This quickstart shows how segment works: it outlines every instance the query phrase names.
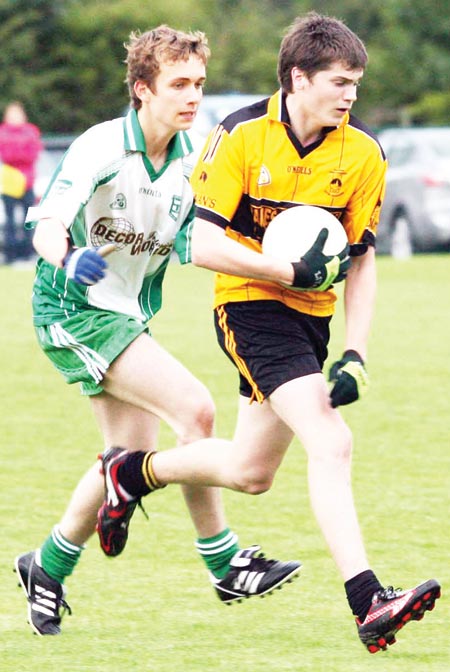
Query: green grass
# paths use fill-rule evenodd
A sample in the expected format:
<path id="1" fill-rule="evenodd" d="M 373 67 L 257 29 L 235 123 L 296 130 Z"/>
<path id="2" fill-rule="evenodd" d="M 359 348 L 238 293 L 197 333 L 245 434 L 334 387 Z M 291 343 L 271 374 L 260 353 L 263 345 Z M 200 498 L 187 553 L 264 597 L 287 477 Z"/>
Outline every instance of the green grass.
<path id="1" fill-rule="evenodd" d="M 339 577 L 312 516 L 306 491 L 305 458 L 299 443 L 294 442 L 270 492 L 258 497 L 224 492 L 229 523 L 239 534 L 242 545 L 259 542 L 272 557 L 300 558 L 305 566 L 300 579 L 268 598 L 226 608 L 215 597 L 193 546 L 194 532 L 176 486 L 147 500 L 150 523 L 137 511 L 126 553 L 114 560 L 103 557 L 93 537 L 74 576 L 67 581 L 73 617 L 66 617 L 61 638 L 36 638 L 26 624 L 25 602 L 11 569 L 15 554 L 38 547 L 60 516 L 76 482 L 101 449 L 101 441 L 88 404 L 75 387 L 66 386 L 37 348 L 31 324 L 30 301 L 32 271 L 1 267 L 0 392 L 1 396 L 0 435 L 2 461 L 0 512 L 3 529 L 0 560 L 0 670 L 11 672 L 75 672 L 87 670 L 98 672 L 192 672 L 240 670 L 244 672 L 367 672 L 445 672 L 450 669 L 449 638 L 450 611 L 447 590 L 450 581 L 449 544 L 450 441 L 449 436 L 450 361 L 449 256 L 420 256 L 401 263 L 385 257 L 379 260 L 379 294 L 368 365 L 372 385 L 368 397 L 343 411 L 355 434 L 353 481 L 358 510 L 371 562 L 382 583 L 408 587 L 431 576 L 441 579 L 445 591 L 434 612 L 401 632 L 398 643 L 386 653 L 370 656 L 359 643 Z M 236 374 L 215 343 L 211 319 L 212 275 L 205 271 L 172 265 L 168 273 L 164 308 L 153 324 L 154 335 L 210 387 L 218 408 L 217 430 L 222 436 L 231 437 L 236 413 Z M 330 359 L 342 352 L 342 310 L 335 317 Z M 168 447 L 174 439 L 170 431 L 162 431 L 161 447 Z"/>

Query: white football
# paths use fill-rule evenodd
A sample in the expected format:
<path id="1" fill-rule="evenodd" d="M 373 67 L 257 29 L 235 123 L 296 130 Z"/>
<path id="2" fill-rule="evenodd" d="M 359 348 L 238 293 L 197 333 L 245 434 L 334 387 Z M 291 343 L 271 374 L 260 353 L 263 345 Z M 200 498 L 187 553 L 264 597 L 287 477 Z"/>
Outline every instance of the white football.
<path id="1" fill-rule="evenodd" d="M 288 261 L 298 261 L 311 247 L 315 241 L 320 231 L 324 228 L 328 229 L 328 237 L 324 246 L 324 254 L 333 255 L 340 254 L 348 243 L 347 236 L 343 226 L 336 217 L 324 209 L 316 206 L 301 205 L 288 208 L 277 215 L 269 224 L 265 232 L 262 243 L 263 253 Z"/>

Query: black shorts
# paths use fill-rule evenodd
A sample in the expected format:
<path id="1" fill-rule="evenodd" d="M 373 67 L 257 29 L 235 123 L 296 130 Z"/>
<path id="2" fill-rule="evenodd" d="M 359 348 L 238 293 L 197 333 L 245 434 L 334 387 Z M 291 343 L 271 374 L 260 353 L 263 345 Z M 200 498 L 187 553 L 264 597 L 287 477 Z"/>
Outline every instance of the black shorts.
<path id="1" fill-rule="evenodd" d="M 241 395 L 261 402 L 266 398 L 279 386 L 298 377 L 321 372 L 328 353 L 329 331 L 330 316 L 324 317 L 311 316 L 294 310 L 277 301 L 261 300 L 262 301 L 232 302 L 215 308 L 215 327 L 220 346 L 239 370 Z"/>

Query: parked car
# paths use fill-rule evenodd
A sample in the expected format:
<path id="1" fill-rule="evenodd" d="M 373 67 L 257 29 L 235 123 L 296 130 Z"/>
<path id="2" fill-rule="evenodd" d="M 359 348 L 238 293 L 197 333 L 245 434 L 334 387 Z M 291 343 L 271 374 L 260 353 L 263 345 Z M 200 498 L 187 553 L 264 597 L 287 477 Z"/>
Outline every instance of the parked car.
<path id="1" fill-rule="evenodd" d="M 195 121 L 193 125 L 193 130 L 203 137 L 206 138 L 210 130 L 227 116 L 240 108 L 245 107 L 265 98 L 264 94 L 223 93 L 225 94 L 205 94 L 200 105 Z"/>
<path id="2" fill-rule="evenodd" d="M 414 252 L 450 251 L 450 127 L 412 127 L 410 128 L 392 128 L 381 131 L 378 136 L 387 156 L 389 165 L 387 173 L 386 193 L 377 234 L 377 251 L 399 257 L 408 256 Z"/>

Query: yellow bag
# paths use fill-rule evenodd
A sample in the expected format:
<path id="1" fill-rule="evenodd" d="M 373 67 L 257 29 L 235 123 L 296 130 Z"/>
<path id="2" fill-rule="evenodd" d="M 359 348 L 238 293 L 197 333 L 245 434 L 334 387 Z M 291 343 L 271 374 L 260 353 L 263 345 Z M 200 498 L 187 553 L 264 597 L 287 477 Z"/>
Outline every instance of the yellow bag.
<path id="1" fill-rule="evenodd" d="M 17 199 L 22 198 L 26 190 L 26 177 L 21 171 L 7 164 L 2 164 L 0 167 L 0 193 Z"/>

